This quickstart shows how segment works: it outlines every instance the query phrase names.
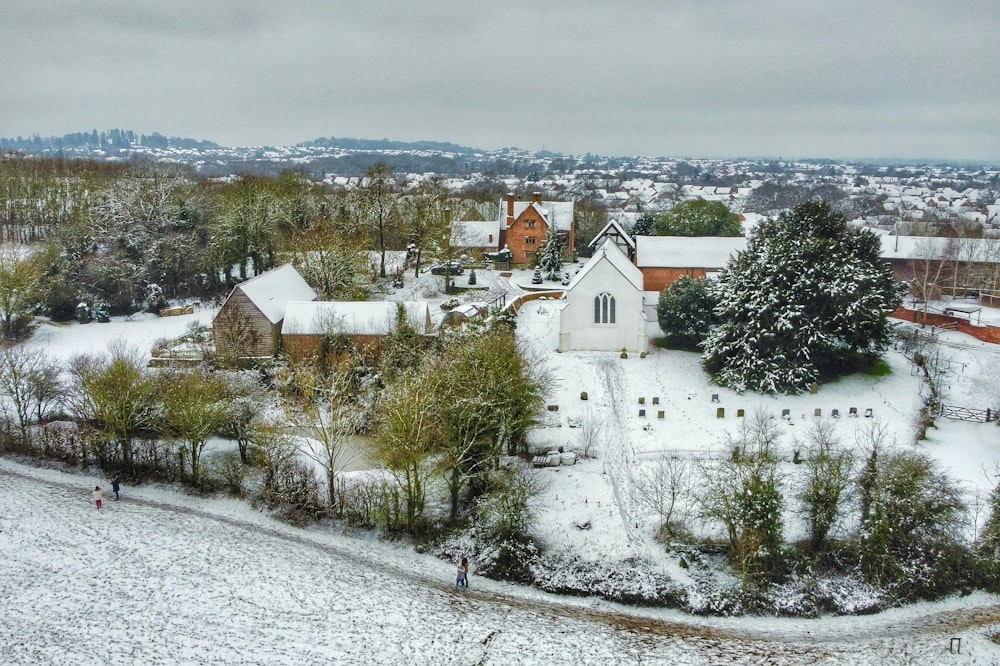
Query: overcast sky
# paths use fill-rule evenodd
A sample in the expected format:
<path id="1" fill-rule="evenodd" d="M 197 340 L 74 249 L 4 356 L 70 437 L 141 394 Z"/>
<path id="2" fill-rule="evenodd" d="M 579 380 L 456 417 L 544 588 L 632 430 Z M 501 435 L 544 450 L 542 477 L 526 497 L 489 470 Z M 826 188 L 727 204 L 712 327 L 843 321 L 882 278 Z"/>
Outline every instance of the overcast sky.
<path id="1" fill-rule="evenodd" d="M 709 0 L 510 0 L 503 2 L 350 0 L 3 0 L 0 4 L 0 136 L 48 135 L 115 128 L 211 140 L 230 145 L 287 145 L 323 136 L 447 141 L 487 149 L 507 147 L 608 155 L 841 157 L 1000 159 L 1000 0 L 813 0 L 713 2 Z"/>

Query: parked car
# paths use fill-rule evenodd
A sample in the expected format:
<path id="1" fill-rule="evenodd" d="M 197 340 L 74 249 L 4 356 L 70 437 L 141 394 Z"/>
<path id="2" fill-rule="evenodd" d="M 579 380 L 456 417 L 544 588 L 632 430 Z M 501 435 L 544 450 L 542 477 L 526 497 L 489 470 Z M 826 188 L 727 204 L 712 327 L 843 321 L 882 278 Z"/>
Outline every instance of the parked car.
<path id="1" fill-rule="evenodd" d="M 464 272 L 464 267 L 462 263 L 457 261 L 453 261 L 445 264 L 439 264 L 431 267 L 430 272 L 434 275 L 444 275 L 449 269 L 451 275 L 462 275 Z"/>

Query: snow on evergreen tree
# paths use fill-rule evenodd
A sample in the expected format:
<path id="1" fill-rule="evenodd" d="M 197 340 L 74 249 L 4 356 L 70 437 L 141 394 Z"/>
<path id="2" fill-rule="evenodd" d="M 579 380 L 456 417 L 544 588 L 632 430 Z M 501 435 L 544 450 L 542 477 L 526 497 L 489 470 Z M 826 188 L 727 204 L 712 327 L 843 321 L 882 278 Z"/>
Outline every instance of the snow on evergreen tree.
<path id="1" fill-rule="evenodd" d="M 707 279 L 688 276 L 681 276 L 662 291 L 659 298 L 657 308 L 658 323 L 665 336 L 668 345 L 683 349 L 697 350 L 700 344 L 708 335 L 717 322 L 714 309 L 716 304 L 714 293 Z"/>
<path id="2" fill-rule="evenodd" d="M 545 243 L 538 254 L 538 267 L 545 278 L 549 280 L 557 280 L 561 279 L 564 244 L 563 240 L 555 228 L 550 228 L 548 236 Z"/>
<path id="3" fill-rule="evenodd" d="M 773 220 L 764 220 L 749 237 L 747 249 L 732 260 L 721 273 L 716 286 L 720 324 L 704 342 L 703 365 L 719 384 L 741 390 L 796 393 L 827 374 L 842 371 L 859 358 L 873 361 L 888 345 L 892 338 L 887 316 L 901 303 L 903 290 L 894 280 L 891 268 L 880 258 L 880 240 L 871 232 L 848 228 L 845 217 L 825 202 L 809 201 Z"/>

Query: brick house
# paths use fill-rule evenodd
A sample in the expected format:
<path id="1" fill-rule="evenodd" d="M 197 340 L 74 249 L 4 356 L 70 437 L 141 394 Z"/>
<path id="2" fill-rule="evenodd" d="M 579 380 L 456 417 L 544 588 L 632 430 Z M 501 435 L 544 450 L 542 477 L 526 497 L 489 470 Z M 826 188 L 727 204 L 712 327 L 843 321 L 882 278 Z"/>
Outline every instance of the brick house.
<path id="1" fill-rule="evenodd" d="M 562 237 L 565 245 L 564 259 L 571 260 L 575 251 L 574 202 L 542 201 L 540 193 L 534 193 L 531 201 L 516 201 L 513 194 L 508 194 L 505 200 L 501 198 L 498 218 L 491 221 L 458 221 L 451 224 L 451 244 L 453 248 L 461 248 L 467 251 L 494 252 L 507 248 L 512 252 L 512 263 L 523 265 L 532 263 L 537 253 L 544 244 L 551 228 L 555 228 Z"/>
<path id="2" fill-rule="evenodd" d="M 571 259 L 575 251 L 574 225 L 573 221 L 574 207 L 573 201 L 565 202 L 543 201 L 540 193 L 535 192 L 531 201 L 515 201 L 513 194 L 508 194 L 505 201 L 501 200 L 500 221 L 500 241 L 497 249 L 507 246 L 513 254 L 513 264 L 528 264 L 533 261 L 538 251 L 544 244 L 551 228 L 555 228 L 563 238 L 566 248 L 564 254 L 565 259 Z"/>

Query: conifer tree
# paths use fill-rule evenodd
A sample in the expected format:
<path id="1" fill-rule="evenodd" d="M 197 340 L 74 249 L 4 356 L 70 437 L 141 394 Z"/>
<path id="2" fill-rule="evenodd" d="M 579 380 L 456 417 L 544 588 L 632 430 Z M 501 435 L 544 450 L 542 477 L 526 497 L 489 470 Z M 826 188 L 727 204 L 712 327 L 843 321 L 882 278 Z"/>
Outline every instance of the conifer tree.
<path id="1" fill-rule="evenodd" d="M 762 221 L 749 238 L 747 249 L 730 262 L 721 273 L 717 285 L 719 325 L 705 341 L 703 365 L 718 383 L 740 390 L 795 393 L 824 377 L 842 372 L 858 362 L 875 360 L 892 339 L 887 317 L 902 301 L 902 288 L 894 282 L 891 268 L 881 260 L 879 239 L 870 232 L 849 228 L 843 215 L 824 202 L 809 201 L 773 220 Z"/>
<path id="2" fill-rule="evenodd" d="M 550 228 L 548 236 L 544 245 L 539 253 L 538 262 L 538 267 L 545 279 L 552 280 L 557 280 L 561 277 L 564 246 L 563 240 L 558 232 L 555 228 Z"/>

